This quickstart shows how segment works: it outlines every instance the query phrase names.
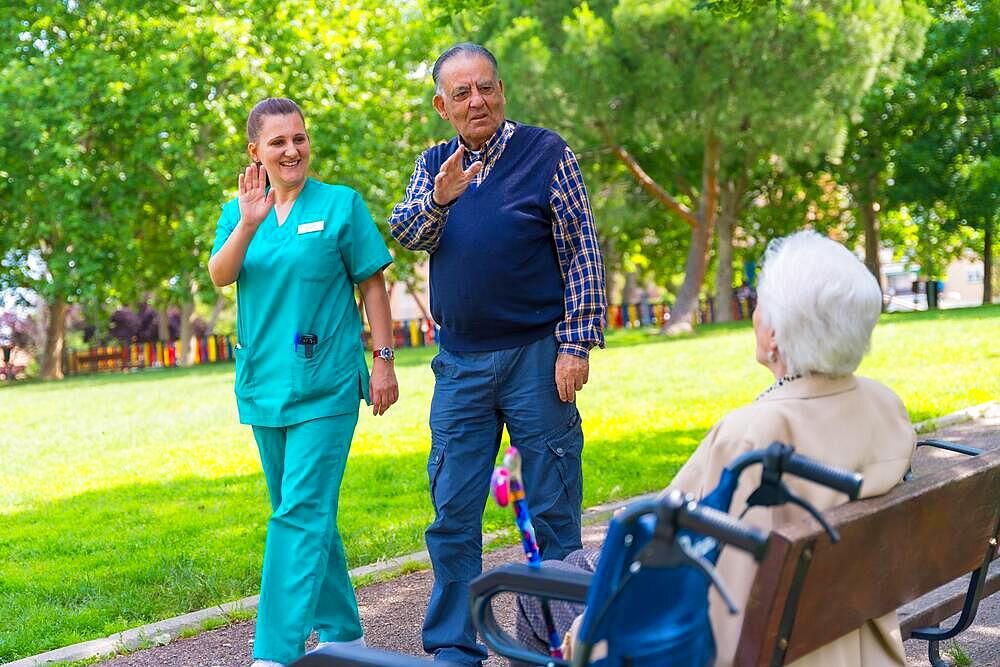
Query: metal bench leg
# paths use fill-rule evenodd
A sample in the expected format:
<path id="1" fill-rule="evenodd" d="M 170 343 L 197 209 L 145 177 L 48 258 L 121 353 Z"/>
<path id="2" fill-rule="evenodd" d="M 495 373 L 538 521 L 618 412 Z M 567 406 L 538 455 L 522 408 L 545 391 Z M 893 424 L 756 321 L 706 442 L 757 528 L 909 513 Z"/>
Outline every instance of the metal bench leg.
<path id="1" fill-rule="evenodd" d="M 971 574 L 963 606 L 959 618 L 954 627 L 943 631 L 938 624 L 932 627 L 921 628 L 911 631 L 910 638 L 929 642 L 928 647 L 929 658 L 933 667 L 947 667 L 950 663 L 942 661 L 939 651 L 939 642 L 945 640 L 953 638 L 969 627 L 975 619 L 983 589 L 997 543 L 996 538 L 991 538 L 983 564 Z"/>
<path id="2" fill-rule="evenodd" d="M 930 640 L 928 643 L 928 651 L 929 661 L 932 667 L 952 667 L 951 663 L 944 660 L 941 657 L 939 649 L 939 642 L 935 640 Z"/>

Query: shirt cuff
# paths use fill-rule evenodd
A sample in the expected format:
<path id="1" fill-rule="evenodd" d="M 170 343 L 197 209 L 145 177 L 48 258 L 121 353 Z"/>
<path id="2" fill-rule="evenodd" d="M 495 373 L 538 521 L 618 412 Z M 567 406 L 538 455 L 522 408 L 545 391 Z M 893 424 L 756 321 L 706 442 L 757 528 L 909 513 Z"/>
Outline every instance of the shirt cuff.
<path id="1" fill-rule="evenodd" d="M 427 193 L 427 195 L 422 208 L 426 214 L 434 219 L 440 219 L 446 215 L 450 207 L 456 200 L 443 205 L 438 204 L 433 197 L 433 189 Z"/>
<path id="2" fill-rule="evenodd" d="M 559 354 L 568 354 L 579 357 L 584 359 L 588 359 L 590 346 L 585 344 L 565 342 L 559 344 L 558 351 Z"/>

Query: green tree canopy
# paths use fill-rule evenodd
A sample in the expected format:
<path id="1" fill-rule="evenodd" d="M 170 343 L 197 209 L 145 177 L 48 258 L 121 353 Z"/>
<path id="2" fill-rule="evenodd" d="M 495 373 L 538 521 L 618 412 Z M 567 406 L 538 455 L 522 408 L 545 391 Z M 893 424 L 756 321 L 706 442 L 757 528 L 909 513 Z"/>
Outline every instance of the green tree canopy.
<path id="1" fill-rule="evenodd" d="M 205 268 L 220 205 L 235 191 L 237 171 L 246 164 L 245 117 L 255 102 L 267 96 L 290 96 L 304 108 L 314 147 L 313 170 L 318 177 L 352 186 L 365 196 L 376 220 L 384 221 L 393 202 L 401 197 L 417 152 L 428 143 L 431 130 L 426 62 L 445 36 L 428 22 L 417 4 L 350 2 L 332 6 L 312 0 L 296 0 L 279 5 L 198 0 L 157 6 L 128 0 L 99 0 L 83 3 L 41 0 L 9 10 L 0 20 L 3 34 L 16 37 L 0 49 L 0 100 L 15 118 L 0 131 L 0 155 L 3 159 L 0 193 L 4 200 L 2 239 L 8 251 L 0 268 L 0 285 L 31 287 L 44 298 L 52 312 L 46 375 L 58 375 L 61 314 L 67 303 L 80 303 L 93 310 L 112 302 L 128 302 L 151 294 L 160 304 L 185 304 L 190 314 L 193 295 L 212 295 Z M 403 276 L 412 275 L 413 256 L 399 251 L 396 270 Z"/>
<path id="2" fill-rule="evenodd" d="M 674 307 L 673 326 L 688 327 L 701 292 L 721 199 L 728 224 L 737 218 L 755 165 L 774 156 L 786 161 L 806 161 L 843 150 L 847 118 L 909 34 L 903 2 L 788 2 L 779 11 L 771 7 L 729 20 L 694 8 L 687 0 L 599 0 L 592 3 L 551 2 L 541 5 L 513 0 L 498 2 L 482 31 L 500 54 L 514 100 L 532 114 L 526 121 L 547 123 L 571 139 L 572 144 L 619 159 L 648 194 L 688 228 L 686 268 Z M 636 229 L 636 238 L 644 238 L 646 230 Z"/>
<path id="3" fill-rule="evenodd" d="M 902 140 L 894 157 L 894 179 L 889 194 L 892 205 L 906 208 L 909 217 L 920 230 L 916 237 L 917 254 L 931 276 L 943 269 L 940 249 L 945 238 L 954 239 L 948 254 L 952 256 L 964 246 L 974 249 L 990 269 L 994 252 L 992 245 L 997 213 L 995 161 L 1000 154 L 1000 42 L 1000 4 L 991 1 L 973 3 L 958 1 L 934 7 L 935 19 L 928 33 L 925 57 L 909 68 L 894 94 L 904 101 L 899 110 Z M 992 299 L 992 271 L 984 272 L 984 303 Z"/>

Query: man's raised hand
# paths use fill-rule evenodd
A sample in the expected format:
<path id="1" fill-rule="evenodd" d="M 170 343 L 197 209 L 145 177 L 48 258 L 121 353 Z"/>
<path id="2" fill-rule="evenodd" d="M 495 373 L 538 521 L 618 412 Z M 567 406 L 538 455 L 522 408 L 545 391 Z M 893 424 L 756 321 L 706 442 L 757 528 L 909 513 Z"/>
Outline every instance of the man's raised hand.
<path id="1" fill-rule="evenodd" d="M 434 180 L 433 200 L 439 205 L 446 205 L 461 196 L 475 177 L 483 168 L 483 161 L 476 161 L 467 169 L 462 169 L 462 157 L 464 153 L 464 146 L 460 143 L 458 149 L 441 166 Z"/>

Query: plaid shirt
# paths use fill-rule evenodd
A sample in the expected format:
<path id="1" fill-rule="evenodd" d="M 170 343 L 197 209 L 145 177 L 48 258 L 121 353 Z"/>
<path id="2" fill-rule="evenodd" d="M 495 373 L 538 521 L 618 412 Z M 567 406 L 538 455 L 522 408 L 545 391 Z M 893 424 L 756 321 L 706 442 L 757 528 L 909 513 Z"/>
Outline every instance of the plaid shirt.
<path id="1" fill-rule="evenodd" d="M 554 174 L 549 193 L 549 201 L 552 214 L 552 231 L 565 289 L 564 299 L 565 317 L 556 327 L 555 336 L 559 344 L 559 352 L 587 358 L 590 349 L 595 346 L 604 347 L 603 329 L 606 321 L 605 273 L 591 208 L 579 165 L 573 151 L 567 146 L 563 157 Z M 434 181 L 422 154 L 417 160 L 403 201 L 395 206 L 389 221 L 392 234 L 405 248 L 433 253 L 437 248 L 448 217 L 448 206 L 439 206 L 432 198 Z M 505 121 L 478 153 L 466 148 L 462 167 L 467 170 L 473 162 L 483 159 L 485 164 L 474 180 L 478 186 L 486 179 L 517 127 L 513 121 Z"/>

